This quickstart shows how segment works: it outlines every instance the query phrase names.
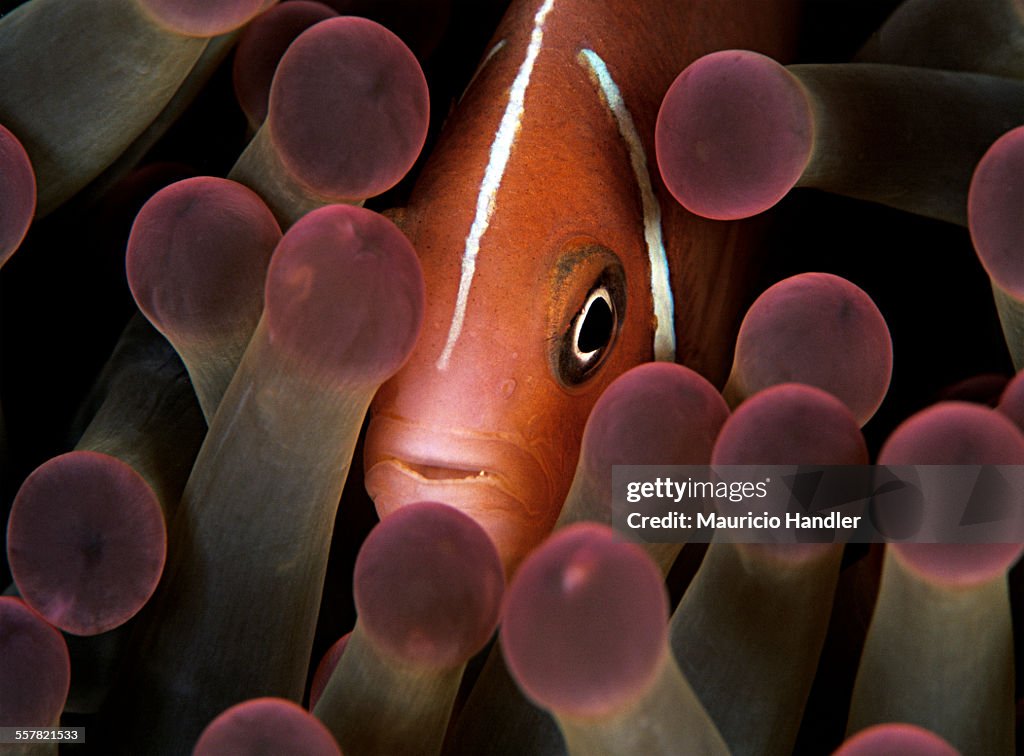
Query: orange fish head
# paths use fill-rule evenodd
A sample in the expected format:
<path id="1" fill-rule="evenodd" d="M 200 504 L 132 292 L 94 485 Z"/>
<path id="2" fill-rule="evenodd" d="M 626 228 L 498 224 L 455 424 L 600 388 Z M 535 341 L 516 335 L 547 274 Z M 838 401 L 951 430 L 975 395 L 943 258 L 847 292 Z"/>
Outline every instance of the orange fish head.
<path id="1" fill-rule="evenodd" d="M 534 280 L 514 283 L 508 279 L 485 292 L 485 280 L 478 281 L 480 294 L 470 298 L 468 311 L 481 313 L 466 323 L 445 365 L 442 361 L 450 330 L 451 308 L 436 299 L 428 308 L 428 324 L 410 361 L 375 397 L 365 450 L 366 486 L 382 518 L 404 504 L 430 499 L 450 504 L 472 515 L 492 536 L 509 571 L 550 532 L 572 480 L 584 424 L 591 408 L 610 380 L 635 363 L 650 360 L 650 340 L 638 338 L 640 326 L 628 327 L 624 320 L 631 299 L 622 262 L 612 249 L 588 237 L 566 238 L 540 267 L 545 274 Z"/>
<path id="2" fill-rule="evenodd" d="M 537 37 L 539 15 L 525 31 L 498 44 L 441 136 L 399 221 L 422 261 L 427 293 L 424 329 L 409 361 L 375 397 L 365 448 L 366 486 L 382 518 L 405 504 L 428 499 L 454 505 L 474 517 L 494 539 L 508 572 L 551 531 L 572 481 L 585 421 L 598 396 L 613 379 L 632 366 L 653 359 L 656 318 L 653 309 L 648 203 L 636 164 L 646 159 L 622 137 L 623 126 L 578 46 L 558 38 L 576 32 L 570 18 L 548 27 L 528 86 L 517 90 Z M 650 106 L 638 127 L 652 131 L 654 114 Z"/>

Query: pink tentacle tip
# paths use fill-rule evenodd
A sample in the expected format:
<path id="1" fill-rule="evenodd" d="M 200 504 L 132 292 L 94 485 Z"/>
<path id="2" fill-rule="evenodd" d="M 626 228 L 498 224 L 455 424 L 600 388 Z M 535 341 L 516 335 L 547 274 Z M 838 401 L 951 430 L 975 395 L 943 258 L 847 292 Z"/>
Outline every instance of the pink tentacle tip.
<path id="1" fill-rule="evenodd" d="M 673 363 L 653 362 L 636 366 L 615 379 L 602 394 L 591 411 L 584 432 L 583 453 L 592 469 L 609 471 L 613 464 L 708 464 L 714 441 L 730 412 L 723 398 L 707 380 L 691 369 Z"/>
<path id="2" fill-rule="evenodd" d="M 265 311 L 271 341 L 317 372 L 328 374 L 340 382 L 379 383 L 392 375 L 405 362 L 419 334 L 424 308 L 424 284 L 419 261 L 409 241 L 393 223 L 380 214 L 358 207 L 334 204 L 308 213 L 287 231 L 275 252 L 266 278 Z"/>
<path id="3" fill-rule="evenodd" d="M 256 17 L 245 29 L 236 48 L 233 66 L 233 84 L 237 100 L 250 122 L 255 125 L 262 123 L 267 116 L 270 88 L 278 63 L 292 41 L 308 28 L 319 22 L 338 15 L 333 9 L 321 3 L 310 0 L 292 0 L 275 6 Z"/>
<path id="4" fill-rule="evenodd" d="M 497 550 L 485 531 L 473 519 L 448 505 L 427 502 L 407 505 L 384 518 L 367 538 L 357 558 L 354 576 L 354 596 L 360 625 L 375 644 L 406 663 L 437 669 L 447 669 L 464 663 L 484 646 L 497 627 L 504 588 L 504 573 Z"/>
<path id="5" fill-rule="evenodd" d="M 1024 544 L 906 543 L 893 544 L 888 547 L 903 565 L 930 582 L 954 588 L 968 588 L 1003 578 L 1019 559 L 1024 549 Z"/>
<path id="6" fill-rule="evenodd" d="M 172 32 L 186 36 L 207 38 L 225 34 L 241 27 L 268 6 L 267 0 L 137 0 L 144 10 L 160 25 Z"/>
<path id="7" fill-rule="evenodd" d="M 867 728 L 850 737 L 835 751 L 834 756 L 878 756 L 882 754 L 890 754 L 902 756 L 959 756 L 959 751 L 942 738 L 930 731 L 915 725 L 900 723 L 888 723 Z"/>
<path id="8" fill-rule="evenodd" d="M 727 50 L 706 55 L 688 66 L 669 87 L 658 115 L 655 136 L 656 158 L 666 185 L 675 198 L 690 211 L 709 218 L 725 220 L 750 217 L 770 208 L 796 185 L 809 162 L 813 145 L 813 119 L 804 88 L 782 65 L 758 53 L 741 50 Z"/>
<path id="9" fill-rule="evenodd" d="M 942 402 L 915 414 L 896 428 L 885 442 L 879 454 L 879 463 L 886 465 L 1024 465 L 1024 433 L 1008 418 L 998 411 L 979 405 L 962 402 Z M 1018 560 L 1024 544 L 978 544 L 908 543 L 890 545 L 894 555 L 908 568 L 930 581 L 952 587 L 977 585 L 1001 576 Z M 941 492 L 933 493 L 932 507 L 942 506 Z"/>
<path id="10" fill-rule="evenodd" d="M 785 383 L 770 387 L 756 394 L 741 405 L 725 423 L 715 445 L 711 463 L 717 465 L 737 465 L 804 464 L 811 465 L 866 464 L 868 460 L 866 444 L 856 419 L 847 406 L 825 391 L 805 384 Z"/>
<path id="11" fill-rule="evenodd" d="M 292 43 L 278 65 L 271 88 L 267 124 L 281 160 L 294 177 L 314 193 L 337 201 L 367 199 L 392 187 L 410 170 L 425 142 L 429 118 L 429 97 L 425 78 L 414 55 L 396 35 L 372 21 L 354 16 L 324 20 L 304 32 Z"/>
<path id="12" fill-rule="evenodd" d="M 317 718 L 291 701 L 270 697 L 248 700 L 231 707 L 214 719 L 202 732 L 193 751 L 193 756 L 222 756 L 227 753 L 236 756 L 260 756 L 264 754 L 303 754 L 307 756 L 341 756 L 340 749 L 330 732 Z"/>
<path id="13" fill-rule="evenodd" d="M 324 654 L 316 668 L 311 682 L 310 689 L 308 711 L 314 710 L 346 648 L 351 637 L 351 631 L 339 638 Z"/>
<path id="14" fill-rule="evenodd" d="M 503 648 L 510 672 L 527 695 L 546 708 L 576 717 L 594 717 L 609 713 L 637 698 L 652 682 L 667 649 L 668 602 L 659 569 L 637 545 L 621 541 L 608 526 L 582 522 L 557 532 L 525 559 L 511 585 L 506 599 L 501 633 Z"/>
<path id="15" fill-rule="evenodd" d="M 979 258 L 989 275 L 999 286 L 1018 299 L 1024 299 L 1024 171 L 1024 125 L 1003 134 L 987 151 L 975 169 L 968 195 L 968 224 L 974 246 Z"/>
<path id="16" fill-rule="evenodd" d="M 848 405 L 861 426 L 870 419 L 881 404 L 890 384 L 893 360 L 891 336 L 885 319 L 868 294 L 847 279 L 827 273 L 803 273 L 780 281 L 762 293 L 746 313 L 738 334 L 732 378 L 749 395 L 770 385 L 793 381 L 813 385 L 828 391 Z"/>
<path id="17" fill-rule="evenodd" d="M 908 418 L 891 433 L 879 452 L 879 465 L 1013 465 L 1024 464 L 1024 433 L 1008 418 L 998 411 L 980 405 L 950 401 L 933 405 Z"/>
<path id="18" fill-rule="evenodd" d="M 1020 428 L 1024 431 L 1024 372 L 1019 372 L 1005 386 L 999 399 L 996 409 L 1014 422 Z"/>
<path id="19" fill-rule="evenodd" d="M 181 180 L 162 189 L 151 197 L 137 215 L 127 244 L 126 270 L 130 288 L 140 308 L 161 332 L 205 340 L 215 333 L 239 330 L 250 334 L 260 317 L 266 271 L 271 256 L 282 235 L 279 225 L 261 198 L 248 188 L 230 180 L 205 176 Z"/>
<path id="20" fill-rule="evenodd" d="M 70 683 L 70 662 L 67 646 L 61 634 L 20 599 L 12 597 L 0 597 L 0 726 L 51 726 L 57 721 L 68 694 Z"/>
<path id="21" fill-rule="evenodd" d="M 36 208 L 36 182 L 35 175 L 29 156 L 19 140 L 7 129 L 0 124 L 0 268 L 9 259 L 21 244 L 31 224 Z"/>
<path id="22" fill-rule="evenodd" d="M 166 556 L 166 529 L 162 511 L 154 492 L 135 470 L 114 457 L 90 451 L 75 451 L 53 458 L 36 469 L 24 482 L 12 507 L 8 531 L 8 553 L 12 574 L 24 600 L 55 626 L 78 635 L 93 635 L 115 628 L 131 618 L 151 597 L 162 573 Z"/>
<path id="23" fill-rule="evenodd" d="M 955 382 L 941 389 L 937 394 L 937 401 L 965 401 L 996 408 L 1010 381 L 1010 377 L 1002 373 L 991 372 L 973 375 Z"/>

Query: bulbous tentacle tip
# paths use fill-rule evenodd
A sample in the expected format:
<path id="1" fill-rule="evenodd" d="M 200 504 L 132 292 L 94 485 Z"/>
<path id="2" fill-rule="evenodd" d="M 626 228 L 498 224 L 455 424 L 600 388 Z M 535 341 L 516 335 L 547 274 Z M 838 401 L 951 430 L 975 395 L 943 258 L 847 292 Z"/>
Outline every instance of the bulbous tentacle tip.
<path id="1" fill-rule="evenodd" d="M 115 628 L 134 616 L 154 593 L 166 559 L 166 529 L 162 510 L 154 491 L 132 467 L 113 457 L 92 451 L 74 451 L 46 461 L 25 480 L 13 504 L 8 529 L 8 552 L 13 577 L 24 600 L 55 626 L 77 635 L 95 635 Z"/>
<path id="2" fill-rule="evenodd" d="M 31 161 L 24 147 L 14 134 L 2 125 L 0 125 L 0 217 L 0 268 L 9 259 L 21 244 L 30 226 L 36 210 L 36 180 Z"/>
<path id="3" fill-rule="evenodd" d="M 268 113 L 270 88 L 278 63 L 292 41 L 308 28 L 319 22 L 338 15 L 333 9 L 322 3 L 311 0 L 292 0 L 274 6 L 256 17 L 243 31 L 236 48 L 232 71 L 234 91 L 239 104 L 252 125 L 256 127 L 264 121 Z"/>
<path id="4" fill-rule="evenodd" d="M 380 383 L 397 371 L 408 357 L 419 334 L 424 308 L 424 284 L 419 261 L 409 241 L 391 222 L 376 212 L 348 205 L 330 205 L 308 213 L 287 231 L 276 249 L 267 274 L 265 294 L 265 316 L 271 340 L 314 371 L 340 383 Z"/>
<path id="5" fill-rule="evenodd" d="M 268 6 L 268 0 L 138 0 L 142 7 L 153 19 L 157 24 L 174 33 L 194 37 L 213 37 L 233 31 L 244 25 Z"/>
<path id="6" fill-rule="evenodd" d="M 70 688 L 70 661 L 67 646 L 62 635 L 18 597 L 0 596 L 0 671 L 0 718 L 3 722 L 42 727 L 51 726 L 59 717 Z"/>
<path id="7" fill-rule="evenodd" d="M 691 369 L 674 363 L 652 362 L 634 367 L 615 379 L 603 392 L 591 411 L 584 431 L 581 457 L 591 470 L 608 475 L 613 464 L 708 464 L 714 440 L 730 412 L 723 398 L 709 381 Z"/>
<path id="8" fill-rule="evenodd" d="M 849 737 L 835 752 L 833 756 L 873 756 L 877 754 L 901 754 L 905 756 L 956 756 L 960 752 L 941 737 L 928 730 L 915 725 L 902 723 L 888 723 L 867 728 Z"/>
<path id="9" fill-rule="evenodd" d="M 866 464 L 868 460 L 866 443 L 856 419 L 844 403 L 824 390 L 801 383 L 782 383 L 762 390 L 743 403 L 726 421 L 716 442 L 712 457 L 712 465 L 787 465 L 798 464 L 815 465 Z"/>
<path id="10" fill-rule="evenodd" d="M 936 584 L 955 588 L 975 586 L 1005 577 L 1024 551 L 1024 544 L 1000 544 L 928 543 L 894 543 L 888 547 L 905 566 L 928 581 Z"/>
<path id="11" fill-rule="evenodd" d="M 894 429 L 881 448 L 878 460 L 882 465 L 1015 465 L 1024 463 L 1024 434 L 1006 415 L 987 407 L 966 402 L 948 401 L 933 405 L 913 415 Z"/>
<path id="12" fill-rule="evenodd" d="M 869 295 L 849 280 L 833 274 L 810 272 L 789 277 L 773 285 L 762 293 L 745 314 L 738 335 L 728 391 L 740 400 L 769 386 L 786 382 L 797 382 L 816 386 L 836 396 L 848 406 L 861 426 L 867 423 L 881 405 L 889 388 L 893 365 L 892 339 L 885 319 Z"/>
<path id="13" fill-rule="evenodd" d="M 271 255 L 282 235 L 277 221 L 260 197 L 247 187 L 226 179 L 205 176 L 181 180 L 160 190 L 147 201 L 135 219 L 127 245 L 126 271 L 131 292 L 143 313 L 162 333 L 173 336 L 172 341 L 183 339 L 216 340 L 216 334 L 242 329 L 246 340 L 260 318 L 265 274 Z"/>
<path id="14" fill-rule="evenodd" d="M 310 686 L 308 710 L 313 712 L 323 693 L 347 646 L 352 634 L 350 631 L 342 636 L 329 647 L 322 657 L 314 673 Z"/>
<path id="15" fill-rule="evenodd" d="M 771 208 L 798 183 L 812 155 L 814 126 L 810 105 L 803 86 L 786 68 L 767 56 L 744 50 L 726 50 L 705 55 L 686 68 L 667 90 L 658 115 L 655 136 L 657 160 L 666 187 L 682 205 L 695 214 L 714 219 L 729 220 L 750 217 Z"/>
<path id="16" fill-rule="evenodd" d="M 330 732 L 317 718 L 293 702 L 284 699 L 267 697 L 248 700 L 231 707 L 214 719 L 201 734 L 194 748 L 193 756 L 219 756 L 230 753 L 240 756 L 255 756 L 268 753 L 299 753 L 311 756 L 341 756 L 340 749 Z"/>
<path id="17" fill-rule="evenodd" d="M 622 541 L 608 526 L 580 522 L 557 532 L 529 556 L 520 567 L 507 593 L 501 632 L 502 646 L 510 672 L 527 695 L 539 704 L 558 713 L 584 717 L 599 716 L 629 703 L 650 686 L 667 651 L 668 602 L 660 572 L 639 546 Z"/>
<path id="18" fill-rule="evenodd" d="M 1024 432 L 1024 372 L 1018 372 L 1004 387 L 997 404 L 996 409 L 1009 418 Z"/>
<path id="19" fill-rule="evenodd" d="M 879 463 L 885 465 L 1018 465 L 1024 463 L 1024 433 L 1003 413 L 984 406 L 962 402 L 947 401 L 934 405 L 912 416 L 896 428 L 885 442 L 879 454 Z M 1019 558 L 1024 544 L 896 543 L 888 547 L 903 565 L 930 582 L 953 587 L 964 587 L 986 582 L 1004 575 Z M 1001 507 L 994 489 L 987 498 L 987 506 Z M 938 500 L 931 505 L 942 506 Z"/>
<path id="20" fill-rule="evenodd" d="M 367 199 L 388 190 L 406 175 L 423 148 L 429 123 L 429 96 L 425 77 L 414 55 L 396 35 L 369 19 L 342 17 L 325 20 L 304 31 L 289 47 L 279 63 L 270 89 L 267 125 L 281 161 L 295 178 L 313 193 L 337 201 Z"/>
<path id="21" fill-rule="evenodd" d="M 1024 299 L 1024 187 L 1024 125 L 1007 132 L 992 144 L 978 164 L 973 174 L 968 195 L 968 224 L 972 241 L 978 256 L 986 271 L 996 284 L 1016 299 Z"/>
<path id="22" fill-rule="evenodd" d="M 379 646 L 405 663 L 445 670 L 464 663 L 484 646 L 497 626 L 504 589 L 504 573 L 497 550 L 483 528 L 467 515 L 447 505 L 430 501 L 406 505 L 384 518 L 369 535 L 359 553 L 354 572 L 354 595 L 361 629 Z"/>

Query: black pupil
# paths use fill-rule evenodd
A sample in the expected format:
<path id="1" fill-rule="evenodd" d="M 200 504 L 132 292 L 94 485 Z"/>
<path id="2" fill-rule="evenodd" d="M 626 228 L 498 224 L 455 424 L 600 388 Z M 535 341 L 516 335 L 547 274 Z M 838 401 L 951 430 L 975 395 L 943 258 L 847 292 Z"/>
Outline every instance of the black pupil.
<path id="1" fill-rule="evenodd" d="M 613 323 L 613 314 L 608 302 L 603 298 L 598 297 L 594 299 L 587 313 L 579 333 L 578 348 L 582 353 L 588 353 L 602 348 L 608 344 L 612 333 Z"/>

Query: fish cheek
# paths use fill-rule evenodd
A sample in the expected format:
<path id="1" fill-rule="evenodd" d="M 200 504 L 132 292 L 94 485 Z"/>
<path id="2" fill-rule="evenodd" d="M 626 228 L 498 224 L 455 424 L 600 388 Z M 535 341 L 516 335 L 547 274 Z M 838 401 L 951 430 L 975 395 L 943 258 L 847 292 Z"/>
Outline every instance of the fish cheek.
<path id="1" fill-rule="evenodd" d="M 614 351 L 625 319 L 627 300 L 625 270 L 619 257 L 607 247 L 594 242 L 577 241 L 571 244 L 553 265 L 549 275 L 549 290 L 547 351 L 550 370 L 557 383 L 571 393 L 581 390 L 596 376 Z"/>

